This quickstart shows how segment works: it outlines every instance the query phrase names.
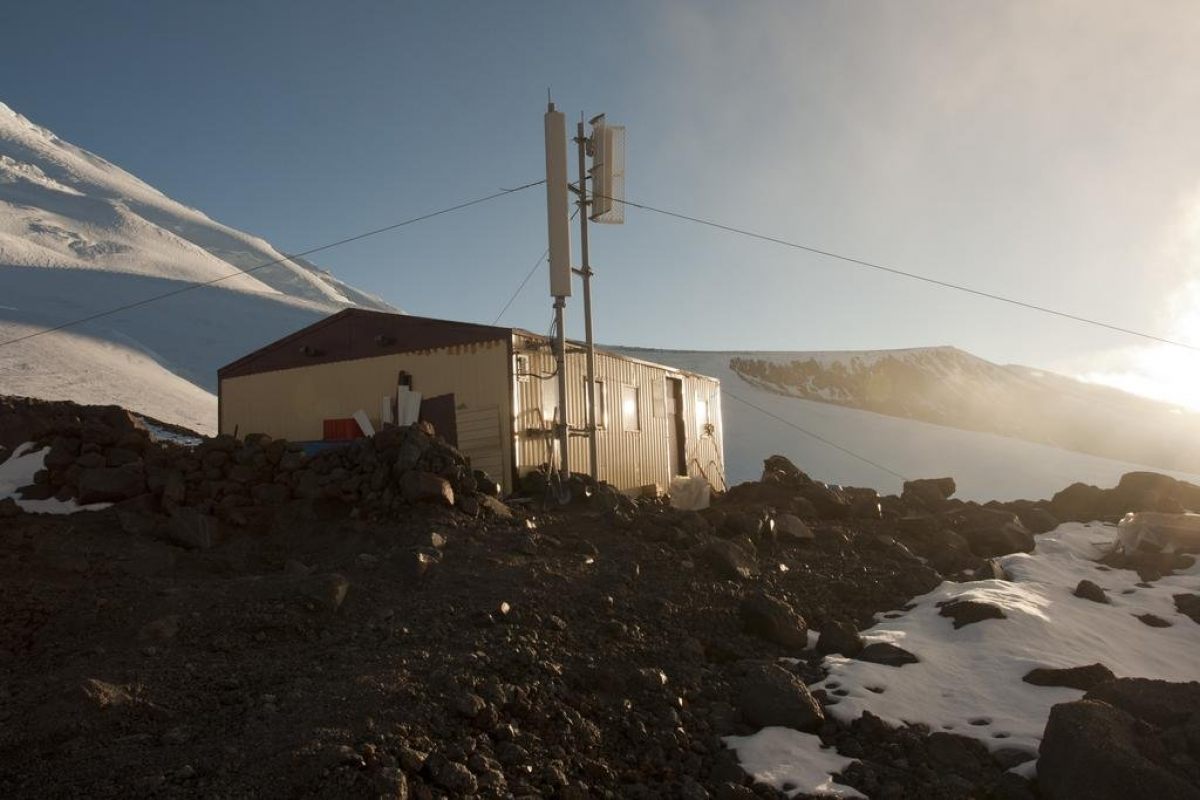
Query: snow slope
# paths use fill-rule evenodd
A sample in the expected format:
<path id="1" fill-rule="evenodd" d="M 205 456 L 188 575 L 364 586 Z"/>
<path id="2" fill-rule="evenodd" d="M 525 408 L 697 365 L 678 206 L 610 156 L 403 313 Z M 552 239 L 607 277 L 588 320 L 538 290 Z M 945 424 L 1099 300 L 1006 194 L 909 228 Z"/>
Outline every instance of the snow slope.
<path id="1" fill-rule="evenodd" d="M 200 212 L 175 201 L 104 159 L 66 142 L 0 103 L 0 342 L 200 282 L 218 281 L 212 287 L 189 291 L 109 317 L 0 348 L 0 393 L 121 405 L 210 433 L 216 427 L 215 369 L 256 347 L 351 304 L 389 310 L 384 302 L 348 286 L 303 259 L 290 260 L 264 240 L 215 222 Z M 245 275 L 240 271 L 279 261 Z"/>
<path id="2" fill-rule="evenodd" d="M 747 353 L 731 355 L 734 369 L 744 377 L 774 392 L 944 425 L 1005 435 L 1116 459 L 1152 464 L 1165 468 L 1200 472 L 1200 456 L 1177 442 L 1200 439 L 1200 414 L 1105 387 L 1026 367 L 995 364 L 950 346 L 895 350 L 800 353 Z"/>
<path id="3" fill-rule="evenodd" d="M 844 485 L 869 486 L 891 494 L 900 491 L 902 479 L 801 433 L 768 413 L 801 427 L 910 478 L 950 475 L 957 480 L 959 498 L 980 500 L 1045 499 L 1076 480 L 1111 487 L 1123 473 L 1147 467 L 999 435 L 959 429 L 784 395 L 747 381 L 730 367 L 731 358 L 762 355 L 751 353 L 680 351 L 612 348 L 630 355 L 715 377 L 722 381 L 722 406 L 727 476 L 731 483 L 757 478 L 762 473 L 762 459 L 775 452 L 786 456 L 815 478 Z M 1171 471 L 1172 475 L 1200 483 L 1200 475 Z"/>
<path id="4" fill-rule="evenodd" d="M 216 426 L 216 368 L 349 304 L 387 308 L 380 300 L 344 285 L 304 260 L 290 260 L 263 240 L 225 226 L 177 202 L 101 158 L 64 141 L 0 103 L 0 342 L 205 281 L 221 281 L 74 327 L 0 347 L 0 393 L 118 405 L 210 434 Z M 980 499 L 1046 496 L 1076 480 L 1108 485 L 1136 465 L 1006 437 L 957 429 L 849 408 L 861 400 L 829 392 L 820 399 L 847 402 L 846 406 L 798 400 L 777 386 L 751 385 L 729 366 L 731 359 L 815 360 L 833 371 L 837 363 L 877 364 L 900 353 L 906 365 L 970 396 L 996 394 L 1019 378 L 1030 383 L 1038 376 L 992 365 L 950 348 L 876 353 L 784 354 L 651 351 L 634 349 L 631 354 L 720 377 L 728 391 L 724 404 L 728 476 L 734 481 L 757 477 L 764 456 L 782 451 L 819 479 L 898 491 L 900 479 L 804 435 L 734 399 L 735 395 L 910 477 L 952 474 L 959 482 L 961 496 Z M 1156 416 L 1141 427 L 1127 422 L 1132 438 L 1148 440 L 1160 421 Z M 247 275 L 238 270 L 283 260 Z M 1106 402 L 1123 402 L 1116 392 Z"/>

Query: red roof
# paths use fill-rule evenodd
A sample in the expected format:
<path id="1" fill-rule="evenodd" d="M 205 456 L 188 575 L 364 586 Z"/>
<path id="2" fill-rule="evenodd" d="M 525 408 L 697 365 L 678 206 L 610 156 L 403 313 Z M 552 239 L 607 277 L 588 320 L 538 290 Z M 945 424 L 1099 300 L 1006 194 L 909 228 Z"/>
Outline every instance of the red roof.
<path id="1" fill-rule="evenodd" d="M 253 352 L 219 369 L 217 376 L 221 379 L 299 367 L 444 347 L 511 339 L 514 329 L 419 317 L 409 315 L 350 308 L 332 315 Z"/>

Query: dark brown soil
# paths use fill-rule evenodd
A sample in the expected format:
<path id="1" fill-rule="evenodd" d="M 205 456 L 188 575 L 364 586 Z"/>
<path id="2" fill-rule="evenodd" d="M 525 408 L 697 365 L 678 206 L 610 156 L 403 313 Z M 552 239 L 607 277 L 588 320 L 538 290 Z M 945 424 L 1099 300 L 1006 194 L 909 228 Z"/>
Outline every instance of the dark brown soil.
<path id="1" fill-rule="evenodd" d="M 0 790 L 5 797 L 252 796 L 458 796 L 474 786 L 483 796 L 690 796 L 749 791 L 718 737 L 745 731 L 730 703 L 735 682 L 754 660 L 799 655 L 744 633 L 737 606 L 747 590 L 764 589 L 786 600 L 815 627 L 825 618 L 869 619 L 874 612 L 897 607 L 938 579 L 905 554 L 848 525 L 811 543 L 759 549 L 761 576 L 745 582 L 721 580 L 695 556 L 702 534 L 684 534 L 673 512 L 652 507 L 624 517 L 583 510 L 498 521 L 471 520 L 454 511 L 417 508 L 391 522 L 359 522 L 337 503 L 289 503 L 263 530 L 242 530 L 214 550 L 190 552 L 148 534 L 123 533 L 115 510 L 58 517 L 23 515 L 4 522 L 0 553 Z"/>

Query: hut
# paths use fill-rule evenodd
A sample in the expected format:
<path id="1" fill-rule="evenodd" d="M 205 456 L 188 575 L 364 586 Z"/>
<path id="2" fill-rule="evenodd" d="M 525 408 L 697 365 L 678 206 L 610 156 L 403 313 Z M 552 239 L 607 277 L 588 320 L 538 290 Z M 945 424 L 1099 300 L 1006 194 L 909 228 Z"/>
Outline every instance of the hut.
<path id="1" fill-rule="evenodd" d="M 561 463 L 555 428 L 559 412 L 553 340 L 521 329 L 416 317 L 354 308 L 341 311 L 228 364 L 219 370 L 219 432 L 238 436 L 256 432 L 294 441 L 337 441 L 363 435 L 387 425 L 425 420 L 482 470 L 511 492 L 525 473 Z M 595 357 L 597 477 L 628 493 L 669 488 L 676 477 L 703 478 L 716 490 L 725 489 L 720 390 L 717 379 L 599 349 Z M 567 385 L 566 420 L 569 427 L 568 462 L 573 472 L 589 472 L 585 352 L 581 344 L 570 342 L 566 354 Z"/>

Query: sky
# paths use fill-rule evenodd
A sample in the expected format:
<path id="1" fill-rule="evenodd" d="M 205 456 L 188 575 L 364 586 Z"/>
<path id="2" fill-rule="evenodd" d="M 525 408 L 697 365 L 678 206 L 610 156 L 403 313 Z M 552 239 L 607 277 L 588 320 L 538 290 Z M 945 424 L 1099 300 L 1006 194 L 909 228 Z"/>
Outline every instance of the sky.
<path id="1" fill-rule="evenodd" d="M 542 119 L 548 91 L 571 121 L 601 113 L 627 128 L 626 198 L 1200 346 L 1200 48 L 1200 17 L 1190 2 L 745 2 L 575 3 L 47 2 L 5 8 L 6 43 L 0 51 L 0 100 L 66 139 L 108 159 L 183 202 L 291 253 L 544 177 Z M 630 208 L 623 226 L 591 227 L 596 337 L 603 343 L 685 349 L 824 350 L 953 345 L 994 361 L 1054 369 L 1200 408 L 1200 353 L 1032 312 Z M 320 254 L 317 263 L 413 314 L 491 323 L 546 247 L 545 192 L 537 188 Z M 545 331 L 552 314 L 543 265 L 500 322 Z M 583 331 L 578 294 L 566 310 L 572 334 Z"/>

